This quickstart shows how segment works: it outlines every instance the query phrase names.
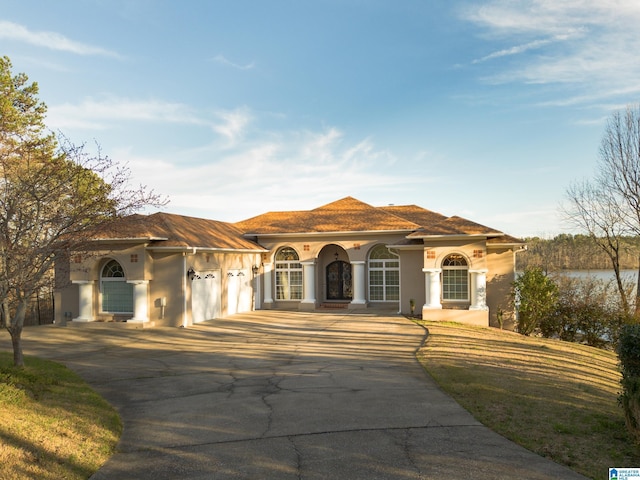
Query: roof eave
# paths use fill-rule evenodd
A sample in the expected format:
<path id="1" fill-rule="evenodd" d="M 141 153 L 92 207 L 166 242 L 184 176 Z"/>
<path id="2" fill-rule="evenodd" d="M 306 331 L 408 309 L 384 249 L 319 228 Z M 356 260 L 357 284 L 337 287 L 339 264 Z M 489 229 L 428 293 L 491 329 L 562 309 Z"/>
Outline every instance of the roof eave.
<path id="1" fill-rule="evenodd" d="M 165 237 L 117 237 L 115 238 L 99 238 L 91 239 L 92 242 L 101 243 L 148 243 L 154 241 L 165 241 L 169 239 Z"/>
<path id="2" fill-rule="evenodd" d="M 403 229 L 401 230 L 372 230 L 350 231 L 338 231 L 316 232 L 302 232 L 280 233 L 246 233 L 242 235 L 246 238 L 253 237 L 253 238 L 262 237 L 275 237 L 298 236 L 315 236 L 338 235 L 356 236 L 366 234 L 396 234 L 411 233 L 416 230 L 410 229 Z"/>
<path id="3" fill-rule="evenodd" d="M 518 251 L 522 250 L 526 250 L 526 242 L 506 242 L 504 243 L 489 243 L 487 244 L 487 248 L 494 248 L 515 247 L 520 247 Z"/>
<path id="4" fill-rule="evenodd" d="M 455 240 L 471 238 L 476 238 L 481 239 L 494 238 L 504 236 L 504 233 L 487 233 L 485 234 L 441 234 L 439 235 L 435 234 L 413 235 L 409 238 L 414 239 L 438 239 Z"/>
<path id="5" fill-rule="evenodd" d="M 387 244 L 386 247 L 390 249 L 405 250 L 423 250 L 424 248 L 424 244 L 404 245 L 399 245 Z"/>
<path id="6" fill-rule="evenodd" d="M 210 247 L 177 246 L 148 246 L 146 250 L 159 251 L 170 253 L 177 253 L 188 252 L 186 253 L 206 252 L 235 253 L 254 253 L 259 254 L 269 252 L 265 249 L 234 248 Z"/>

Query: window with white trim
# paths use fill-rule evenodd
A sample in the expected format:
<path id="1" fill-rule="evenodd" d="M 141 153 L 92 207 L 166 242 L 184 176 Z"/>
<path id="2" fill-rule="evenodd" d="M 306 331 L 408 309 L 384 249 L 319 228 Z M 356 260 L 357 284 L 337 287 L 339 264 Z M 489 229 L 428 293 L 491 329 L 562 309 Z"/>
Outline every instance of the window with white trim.
<path id="1" fill-rule="evenodd" d="M 292 247 L 283 247 L 277 253 L 275 259 L 276 291 L 276 299 L 281 300 L 298 300 L 302 299 L 303 283 L 303 270 L 297 253 Z"/>
<path id="2" fill-rule="evenodd" d="M 465 258 L 459 254 L 450 254 L 443 260 L 442 267 L 442 298 L 446 301 L 469 301 L 469 283 L 468 264 Z"/>
<path id="3" fill-rule="evenodd" d="M 368 265 L 369 277 L 369 301 L 375 301 L 390 302 L 399 300 L 400 280 L 400 265 L 398 256 L 394 254 L 384 245 L 378 245 L 372 249 L 369 255 Z"/>
<path id="4" fill-rule="evenodd" d="M 116 260 L 111 260 L 102 267 L 100 281 L 101 303 L 101 311 L 107 313 L 112 313 L 116 314 L 123 313 L 128 314 L 133 312 L 133 285 L 126 282 L 126 278 L 125 273 L 121 265 Z"/>

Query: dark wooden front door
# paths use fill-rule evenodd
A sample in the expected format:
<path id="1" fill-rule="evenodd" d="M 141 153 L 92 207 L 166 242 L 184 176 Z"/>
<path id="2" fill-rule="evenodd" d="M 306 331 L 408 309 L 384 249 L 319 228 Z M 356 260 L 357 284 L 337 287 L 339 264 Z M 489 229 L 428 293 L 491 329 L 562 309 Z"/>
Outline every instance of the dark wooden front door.
<path id="1" fill-rule="evenodd" d="M 327 300 L 352 300 L 352 287 L 351 264 L 343 261 L 338 260 L 329 264 L 326 269 Z"/>

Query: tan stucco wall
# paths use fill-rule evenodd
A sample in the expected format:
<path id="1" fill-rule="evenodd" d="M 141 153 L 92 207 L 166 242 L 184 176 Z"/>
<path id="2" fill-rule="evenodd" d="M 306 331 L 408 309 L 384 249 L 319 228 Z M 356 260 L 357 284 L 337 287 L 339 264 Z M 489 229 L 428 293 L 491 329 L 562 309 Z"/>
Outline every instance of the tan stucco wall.
<path id="1" fill-rule="evenodd" d="M 419 315 L 426 300 L 425 293 L 425 279 L 422 271 L 423 265 L 423 249 L 418 250 L 404 250 L 399 252 L 401 260 L 400 294 L 401 298 L 400 305 L 400 309 L 403 314 L 411 314 L 410 302 L 412 298 L 415 302 L 415 309 L 414 314 Z"/>
<path id="2" fill-rule="evenodd" d="M 72 256 L 66 267 L 62 261 L 58 267 L 60 278 L 60 285 L 56 291 L 56 319 L 65 319 L 64 312 L 71 312 L 70 318 L 78 317 L 79 301 L 78 286 L 70 282 L 75 281 L 93 281 L 93 318 L 97 321 L 125 320 L 127 315 L 115 317 L 111 314 L 100 313 L 100 273 L 105 263 L 112 259 L 118 261 L 125 272 L 127 281 L 136 280 L 148 281 L 147 311 L 150 322 L 159 326 L 191 326 L 191 283 L 187 278 L 186 271 L 191 267 L 197 272 L 217 271 L 220 276 L 222 292 L 220 302 L 221 316 L 228 315 L 227 278 L 227 272 L 242 270 L 249 278 L 252 274 L 252 266 L 261 264 L 260 254 L 201 250 L 191 251 L 167 251 L 146 249 L 144 245 L 120 244 L 108 249 L 98 249 L 82 255 L 81 262 L 77 263 L 78 256 Z"/>
<path id="3" fill-rule="evenodd" d="M 275 268 L 275 255 L 280 248 L 291 247 L 295 249 L 299 256 L 301 263 L 313 261 L 315 266 L 315 292 L 316 306 L 326 300 L 327 292 L 325 269 L 331 263 L 336 260 L 335 253 L 339 254 L 337 259 L 350 263 L 355 262 L 366 262 L 372 248 L 380 244 L 393 244 L 403 239 L 404 235 L 380 233 L 363 233 L 357 234 L 297 235 L 293 235 L 285 237 L 260 237 L 259 244 L 270 251 L 262 255 L 262 263 L 271 263 Z M 295 308 L 301 302 L 293 301 L 284 302 L 276 300 L 275 283 L 275 275 L 272 271 L 272 297 L 274 301 L 273 308 Z M 368 297 L 368 272 L 365 267 L 365 297 Z M 264 278 L 261 274 L 260 280 L 262 292 L 264 289 Z M 396 306 L 398 302 L 391 302 Z"/>
<path id="4" fill-rule="evenodd" d="M 480 310 L 445 309 L 435 310 L 425 310 L 422 311 L 424 321 L 441 321 L 461 323 L 480 326 L 488 327 L 488 312 Z"/>
<path id="5" fill-rule="evenodd" d="M 364 262 L 364 295 L 367 302 L 369 293 L 367 260 L 371 249 L 380 244 L 395 244 L 404 239 L 404 235 L 371 232 L 359 234 L 314 235 L 282 237 L 260 237 L 260 244 L 270 251 L 262 254 L 199 250 L 193 251 L 171 251 L 147 249 L 144 244 L 118 244 L 109 249 L 97 250 L 83 257 L 79 264 L 72 255 L 68 271 L 60 270 L 60 281 L 56 293 L 56 321 L 64 321 L 64 312 L 70 312 L 71 319 L 78 315 L 79 288 L 68 281 L 93 281 L 93 315 L 96 320 L 112 320 L 113 315 L 100 315 L 99 277 L 102 266 L 110 259 L 115 259 L 122 265 L 128 280 L 143 280 L 148 282 L 148 318 L 155 325 L 172 326 L 191 325 L 191 282 L 187 280 L 186 271 L 191 267 L 197 272 L 217 272 L 220 276 L 220 302 L 221 316 L 228 316 L 228 272 L 241 270 L 248 275 L 252 288 L 259 282 L 258 291 L 252 293 L 259 302 L 259 308 L 264 308 L 264 263 L 274 264 L 277 249 L 288 246 L 297 250 L 301 263 L 312 261 L 315 266 L 314 275 L 316 307 L 326 299 L 326 267 L 337 258 L 346 262 Z M 406 314 L 410 313 L 410 299 L 415 300 L 415 314 L 421 313 L 425 300 L 425 279 L 423 268 L 441 268 L 443 258 L 450 253 L 460 253 L 466 258 L 470 269 L 479 270 L 487 269 L 487 303 L 491 325 L 498 326 L 497 313 L 500 309 L 510 316 L 509 293 L 514 277 L 514 255 L 511 247 L 487 245 L 485 239 L 452 241 L 443 239 L 418 246 L 399 250 L 401 269 L 399 302 L 375 303 L 376 306 L 390 306 Z M 485 321 L 487 313 L 467 312 L 463 315 L 458 311 L 439 313 L 447 318 L 468 318 L 469 323 Z M 271 297 L 275 301 L 273 308 L 297 308 L 301 306 L 300 301 L 284 302 L 276 300 L 275 287 L 275 273 L 271 271 Z M 259 266 L 258 278 L 254 283 L 252 266 Z M 137 255 L 137 261 L 132 261 L 132 255 Z"/>
<path id="6" fill-rule="evenodd" d="M 183 280 L 187 276 L 183 272 L 183 253 L 160 253 L 154 252 L 151 256 L 153 275 L 153 280 L 149 282 L 149 317 L 151 321 L 160 326 L 180 326 L 183 322 L 183 307 L 184 303 Z M 166 306 L 162 308 L 162 299 L 165 299 Z"/>
<path id="7" fill-rule="evenodd" d="M 424 256 L 424 268 L 441 268 L 443 260 L 447 255 L 455 253 L 463 255 L 466 259 L 470 269 L 482 269 L 487 268 L 486 257 L 486 241 L 484 239 L 471 242 L 467 240 L 441 241 L 437 242 L 433 241 L 425 243 Z M 474 251 L 483 252 L 481 257 L 474 257 Z M 435 258 L 428 258 L 430 250 L 435 254 Z"/>
<path id="8" fill-rule="evenodd" d="M 488 251 L 487 260 L 489 271 L 487 275 L 487 301 L 490 311 L 490 317 L 489 321 L 491 326 L 499 327 L 497 315 L 500 310 L 504 312 L 503 317 L 505 321 L 503 327 L 509 329 L 513 329 L 514 325 L 513 320 L 513 308 L 511 304 L 511 287 L 515 277 L 514 253 L 512 248 L 501 247 L 495 248 L 491 247 Z"/>
<path id="9" fill-rule="evenodd" d="M 213 273 L 220 276 L 221 282 L 220 308 L 222 317 L 228 316 L 228 298 L 226 294 L 228 287 L 228 272 L 241 270 L 250 278 L 252 274 L 252 266 L 260 264 L 260 254 L 208 251 L 202 250 L 195 253 L 179 252 L 170 253 L 152 252 L 151 259 L 154 280 L 149 283 L 150 306 L 149 311 L 150 320 L 158 325 L 173 326 L 182 326 L 186 322 L 186 326 L 192 326 L 192 312 L 191 281 L 185 273 L 191 268 L 198 274 L 203 275 Z M 160 318 L 163 312 L 161 298 L 165 298 L 164 318 Z M 186 317 L 184 313 L 186 308 Z"/>

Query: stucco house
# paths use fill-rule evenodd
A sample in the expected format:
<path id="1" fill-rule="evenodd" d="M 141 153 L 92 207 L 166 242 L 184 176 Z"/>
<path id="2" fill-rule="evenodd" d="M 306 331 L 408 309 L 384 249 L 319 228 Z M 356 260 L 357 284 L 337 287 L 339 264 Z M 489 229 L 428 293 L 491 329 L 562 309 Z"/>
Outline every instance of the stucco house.
<path id="1" fill-rule="evenodd" d="M 350 196 L 312 210 L 269 212 L 234 224 L 164 213 L 126 217 L 93 237 L 91 251 L 71 254 L 57 264 L 56 319 L 78 325 L 90 322 L 126 322 L 127 326 L 184 326 L 255 309 L 289 309 L 312 310 L 323 308 L 354 310 L 382 307 L 394 312 L 421 314 L 425 319 L 454 321 L 483 325 L 498 325 L 497 312 L 509 312 L 509 290 L 515 276 L 515 254 L 524 247 L 523 242 L 502 232 L 456 216 L 450 217 L 413 205 L 374 207 Z"/>

